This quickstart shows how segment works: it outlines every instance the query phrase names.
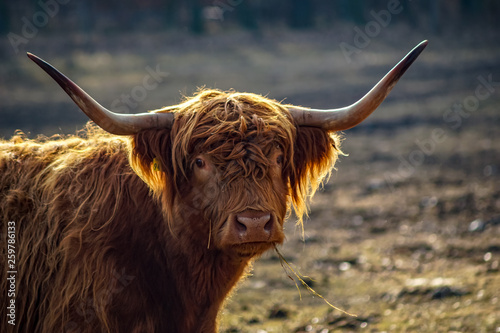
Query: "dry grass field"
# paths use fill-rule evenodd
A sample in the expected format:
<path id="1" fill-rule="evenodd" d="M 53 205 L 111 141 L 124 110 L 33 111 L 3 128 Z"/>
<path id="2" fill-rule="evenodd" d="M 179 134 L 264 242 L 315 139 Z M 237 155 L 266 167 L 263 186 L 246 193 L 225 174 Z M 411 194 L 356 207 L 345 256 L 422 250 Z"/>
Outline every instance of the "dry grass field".
<path id="1" fill-rule="evenodd" d="M 255 262 L 252 275 L 243 281 L 227 303 L 221 317 L 221 332 L 477 332 L 492 333 L 500 330 L 500 37 L 482 32 L 463 34 L 460 40 L 446 36 L 431 38 L 400 27 L 375 38 L 348 62 L 339 47 L 341 41 L 353 42 L 345 31 L 300 32 L 274 31 L 256 36 L 238 32 L 218 36 L 130 35 L 105 39 L 94 36 L 57 36 L 35 38 L 26 48 L 55 65 L 106 106 L 113 105 L 132 113 L 180 102 L 182 94 L 190 95 L 200 86 L 258 93 L 286 102 L 314 107 L 336 107 L 351 103 L 359 98 L 417 43 L 428 37 L 429 45 L 379 109 L 359 127 L 345 132 L 342 148 L 346 155 L 341 157 L 330 180 L 312 201 L 310 216 L 305 223 L 305 239 L 291 216 L 286 226 L 287 241 L 279 250 L 290 264 L 314 290 L 335 306 L 357 316 L 351 316 L 331 308 L 322 300 L 291 280 L 275 253 L 268 253 Z M 0 137 L 8 138 L 19 128 L 34 138 L 37 134 L 73 133 L 85 124 L 85 118 L 62 91 L 23 54 L 10 56 L 9 46 L 4 40 L 0 73 Z M 139 95 L 144 78 L 152 70 L 159 72 L 156 88 Z"/>

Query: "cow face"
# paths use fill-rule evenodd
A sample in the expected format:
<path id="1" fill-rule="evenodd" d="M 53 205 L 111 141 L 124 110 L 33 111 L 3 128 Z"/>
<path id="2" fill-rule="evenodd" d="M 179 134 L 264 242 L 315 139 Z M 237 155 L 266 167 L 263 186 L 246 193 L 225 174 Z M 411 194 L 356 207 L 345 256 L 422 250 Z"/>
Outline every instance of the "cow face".
<path id="1" fill-rule="evenodd" d="M 290 201 L 289 190 L 290 159 L 293 154 L 292 144 L 295 130 L 287 115 L 286 110 L 269 101 L 259 105 L 255 103 L 256 95 L 246 94 L 221 94 L 212 92 L 201 97 L 199 105 L 193 106 L 197 113 L 191 113 L 186 110 L 186 114 L 179 117 L 173 129 L 173 160 L 178 161 L 177 167 L 182 173 L 177 175 L 179 193 L 188 194 L 179 199 L 179 203 L 183 208 L 183 214 L 190 216 L 197 229 L 207 230 L 208 240 L 212 246 L 221 250 L 234 252 L 241 256 L 253 256 L 261 253 L 284 240 L 283 224 Z"/>
<path id="2" fill-rule="evenodd" d="M 288 197 L 287 169 L 284 165 L 285 155 L 282 144 L 271 129 L 259 131 L 259 125 L 263 125 L 264 119 L 253 117 L 254 123 L 250 123 L 245 131 L 234 131 L 235 137 L 228 132 L 216 134 L 211 137 L 200 139 L 189 162 L 189 180 L 186 185 L 190 194 L 185 203 L 188 210 L 192 209 L 194 213 L 199 212 L 204 221 L 210 223 L 209 234 L 213 234 L 214 246 L 226 250 L 233 250 L 242 255 L 252 256 L 267 249 L 275 244 L 283 241 L 283 223 L 287 209 Z M 243 116 L 233 124 L 248 122 Z"/>

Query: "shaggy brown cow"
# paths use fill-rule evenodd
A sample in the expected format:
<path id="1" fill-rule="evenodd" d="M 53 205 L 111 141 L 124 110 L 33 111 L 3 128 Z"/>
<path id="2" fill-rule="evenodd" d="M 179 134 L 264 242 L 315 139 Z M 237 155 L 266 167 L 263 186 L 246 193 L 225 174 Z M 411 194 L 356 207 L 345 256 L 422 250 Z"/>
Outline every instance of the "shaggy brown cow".
<path id="1" fill-rule="evenodd" d="M 249 267 L 250 260 L 284 241 L 283 223 L 292 206 L 300 222 L 306 211 L 306 201 L 333 167 L 340 147 L 335 132 L 355 126 L 368 116 L 383 100 L 395 83 L 426 46 L 424 41 L 412 51 L 363 98 L 352 106 L 336 110 L 313 110 L 287 105 L 253 94 L 203 90 L 179 105 L 137 115 L 120 115 L 106 110 L 57 70 L 34 55 L 28 56 L 51 75 L 89 117 L 102 129 L 89 125 L 83 135 L 30 141 L 21 135 L 0 143 L 0 216 L 8 242 L 2 241 L 1 317 L 2 331 L 39 332 L 216 332 L 217 315 L 226 296 Z"/>

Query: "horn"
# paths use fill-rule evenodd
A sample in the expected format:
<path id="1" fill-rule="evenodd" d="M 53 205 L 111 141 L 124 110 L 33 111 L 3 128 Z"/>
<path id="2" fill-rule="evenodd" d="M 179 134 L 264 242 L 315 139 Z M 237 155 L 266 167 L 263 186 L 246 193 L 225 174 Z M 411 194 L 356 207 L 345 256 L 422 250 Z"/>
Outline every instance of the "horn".
<path id="1" fill-rule="evenodd" d="M 122 135 L 133 135 L 144 129 L 155 128 L 170 128 L 174 120 L 174 113 L 153 113 L 127 114 L 119 114 L 108 110 L 102 106 L 97 102 L 81 88 L 51 65 L 35 55 L 27 52 L 27 56 L 39 66 L 56 81 L 86 115 L 100 127 L 111 134 Z"/>
<path id="2" fill-rule="evenodd" d="M 329 110 L 314 109 L 292 106 L 288 108 L 297 125 L 304 126 L 318 127 L 328 131 L 340 131 L 349 129 L 359 124 L 371 114 L 383 101 L 397 82 L 409 67 L 416 59 L 429 43 L 425 39 L 413 49 L 374 86 L 365 96 L 355 103 L 349 106 L 337 109 L 327 109 Z"/>

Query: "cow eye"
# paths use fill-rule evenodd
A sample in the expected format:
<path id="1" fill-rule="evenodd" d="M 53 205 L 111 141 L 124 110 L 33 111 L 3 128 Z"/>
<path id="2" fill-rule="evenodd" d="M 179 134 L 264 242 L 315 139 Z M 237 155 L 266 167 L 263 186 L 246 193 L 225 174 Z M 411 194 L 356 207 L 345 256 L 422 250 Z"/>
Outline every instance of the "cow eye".
<path id="1" fill-rule="evenodd" d="M 278 165 L 282 165 L 283 161 L 283 155 L 279 155 L 276 160 L 276 162 Z"/>
<path id="2" fill-rule="evenodd" d="M 195 161 L 196 166 L 199 168 L 203 168 L 205 165 L 205 161 L 203 159 L 199 158 L 198 157 Z"/>

